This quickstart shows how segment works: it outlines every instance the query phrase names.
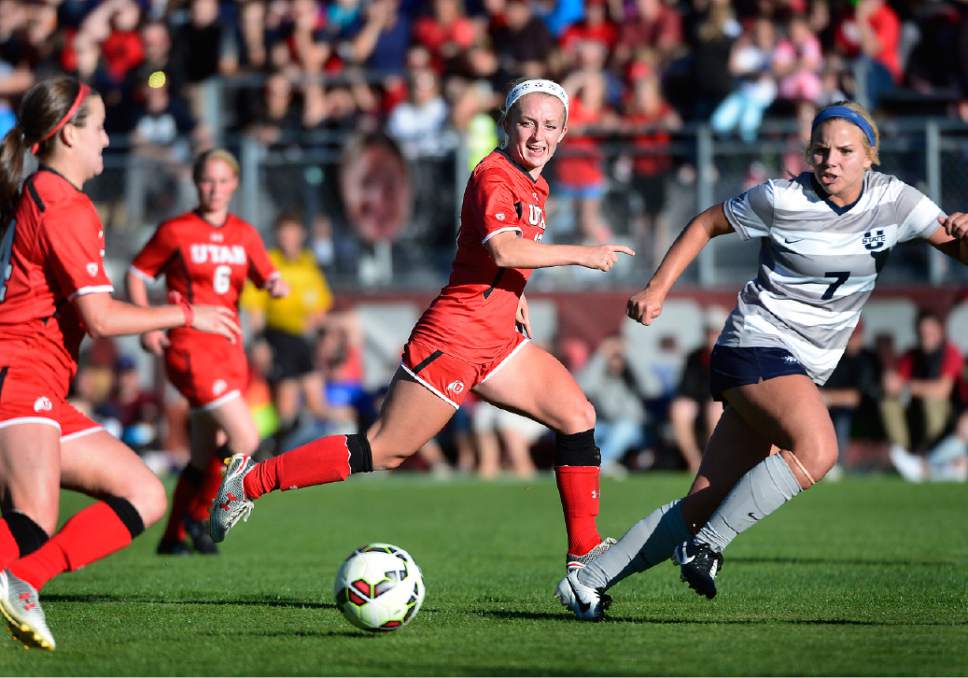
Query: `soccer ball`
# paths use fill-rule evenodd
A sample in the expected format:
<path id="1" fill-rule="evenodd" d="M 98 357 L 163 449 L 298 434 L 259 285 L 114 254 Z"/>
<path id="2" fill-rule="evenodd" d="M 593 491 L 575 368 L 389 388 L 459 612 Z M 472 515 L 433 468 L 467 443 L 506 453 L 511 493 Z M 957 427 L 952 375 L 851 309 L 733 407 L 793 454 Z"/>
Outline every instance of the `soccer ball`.
<path id="1" fill-rule="evenodd" d="M 392 545 L 383 543 L 374 543 L 358 548 L 343 562 L 336 576 L 334 591 L 336 604 L 347 620 L 359 628 L 376 632 L 393 631 L 409 623 L 417 613 L 424 599 L 425 589 L 420 570 L 410 555 L 404 550 Z"/>

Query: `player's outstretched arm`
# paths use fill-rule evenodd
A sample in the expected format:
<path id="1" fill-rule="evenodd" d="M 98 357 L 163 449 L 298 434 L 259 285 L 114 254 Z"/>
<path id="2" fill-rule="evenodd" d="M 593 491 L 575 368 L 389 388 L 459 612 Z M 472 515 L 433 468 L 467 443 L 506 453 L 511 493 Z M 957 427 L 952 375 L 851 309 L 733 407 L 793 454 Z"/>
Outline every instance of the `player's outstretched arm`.
<path id="1" fill-rule="evenodd" d="M 951 214 L 939 216 L 938 221 L 941 227 L 927 240 L 938 250 L 963 264 L 968 264 L 968 213 L 955 212 Z"/>
<path id="2" fill-rule="evenodd" d="M 510 268 L 532 269 L 568 265 L 578 265 L 597 270 L 608 271 L 613 267 L 620 253 L 634 257 L 635 251 L 623 245 L 609 244 L 594 246 L 546 244 L 520 237 L 517 233 L 509 231 L 496 235 L 484 244 L 496 264 L 501 267 Z"/>
<path id="3" fill-rule="evenodd" d="M 647 326 L 660 315 L 665 297 L 683 272 L 693 261 L 712 238 L 732 232 L 733 229 L 726 218 L 722 202 L 707 209 L 692 219 L 681 232 L 665 255 L 659 267 L 645 287 L 630 298 L 627 305 L 627 316 Z"/>
<path id="4" fill-rule="evenodd" d="M 234 342 L 240 339 L 241 331 L 231 310 L 218 306 L 179 304 L 145 308 L 117 300 L 106 293 L 93 293 L 75 297 L 74 302 L 90 336 L 98 337 L 140 334 L 154 330 L 162 330 L 185 326 L 190 326 L 201 331 L 218 334 Z"/>

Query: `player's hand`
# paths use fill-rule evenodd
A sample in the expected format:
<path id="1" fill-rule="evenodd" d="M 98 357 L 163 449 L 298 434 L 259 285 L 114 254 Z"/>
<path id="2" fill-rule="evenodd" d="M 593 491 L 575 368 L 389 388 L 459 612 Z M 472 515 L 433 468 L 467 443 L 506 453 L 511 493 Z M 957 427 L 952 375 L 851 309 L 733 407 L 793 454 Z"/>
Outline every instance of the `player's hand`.
<path id="1" fill-rule="evenodd" d="M 290 288 L 287 282 L 278 275 L 269 279 L 266 285 L 266 289 L 272 298 L 279 298 L 287 296 L 289 294 Z"/>
<path id="2" fill-rule="evenodd" d="M 627 303 L 627 314 L 630 318 L 648 326 L 661 314 L 665 295 L 647 286 L 632 296 Z"/>
<path id="3" fill-rule="evenodd" d="M 194 313 L 192 327 L 201 331 L 221 335 L 233 343 L 241 340 L 242 332 L 231 310 L 222 306 L 194 305 L 192 309 Z"/>
<path id="4" fill-rule="evenodd" d="M 165 350 L 170 344 L 167 334 L 161 330 L 155 330 L 141 334 L 140 342 L 143 349 L 152 354 L 158 356 L 162 356 Z"/>
<path id="5" fill-rule="evenodd" d="M 530 322 L 530 316 L 528 302 L 523 294 L 520 298 L 516 313 L 515 321 L 519 331 L 522 331 L 527 338 L 532 339 L 533 335 Z"/>
<path id="6" fill-rule="evenodd" d="M 606 244 L 597 246 L 588 246 L 586 259 L 581 264 L 588 268 L 607 272 L 613 267 L 618 258 L 618 254 L 621 253 L 631 256 L 635 256 L 635 251 L 625 245 L 611 244 Z"/>
<path id="7" fill-rule="evenodd" d="M 945 216 L 939 216 L 938 221 L 949 236 L 959 239 L 964 239 L 968 238 L 968 213 L 955 212 Z"/>

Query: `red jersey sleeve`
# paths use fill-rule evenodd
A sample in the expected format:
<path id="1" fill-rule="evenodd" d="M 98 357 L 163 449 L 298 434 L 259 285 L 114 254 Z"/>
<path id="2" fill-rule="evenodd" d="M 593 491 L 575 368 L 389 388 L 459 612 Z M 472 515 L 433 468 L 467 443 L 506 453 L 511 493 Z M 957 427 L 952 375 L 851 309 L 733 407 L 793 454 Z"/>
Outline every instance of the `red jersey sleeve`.
<path id="1" fill-rule="evenodd" d="M 44 218 L 48 264 L 64 296 L 71 300 L 76 296 L 94 293 L 113 293 L 113 286 L 104 269 L 104 247 L 103 230 L 93 206 L 83 201 L 72 201 L 50 209 Z"/>
<path id="2" fill-rule="evenodd" d="M 945 348 L 941 370 L 941 377 L 949 377 L 956 380 L 960 377 L 963 367 L 964 359 L 958 348 L 951 344 L 947 344 Z"/>
<path id="3" fill-rule="evenodd" d="M 248 276 L 258 288 L 264 288 L 270 278 L 277 274 L 277 270 L 271 261 L 261 238 L 256 229 L 250 226 L 248 230 L 248 241 L 245 248 L 249 262 Z"/>
<path id="4" fill-rule="evenodd" d="M 524 231 L 519 224 L 520 216 L 517 211 L 520 207 L 521 203 L 516 206 L 514 196 L 508 181 L 502 176 L 496 173 L 490 173 L 482 177 L 478 192 L 478 198 L 477 202 L 480 212 L 481 243 L 486 242 L 499 233 L 509 231 L 515 231 L 520 234 Z"/>
<path id="5" fill-rule="evenodd" d="M 170 259 L 176 248 L 170 229 L 163 223 L 155 232 L 139 253 L 135 257 L 131 265 L 131 271 L 136 275 L 153 283 L 162 272 Z"/>
<path id="6" fill-rule="evenodd" d="M 913 370 L 913 353 L 909 350 L 902 355 L 898 360 L 896 366 L 896 370 L 898 374 L 903 380 L 908 381 L 911 379 Z"/>

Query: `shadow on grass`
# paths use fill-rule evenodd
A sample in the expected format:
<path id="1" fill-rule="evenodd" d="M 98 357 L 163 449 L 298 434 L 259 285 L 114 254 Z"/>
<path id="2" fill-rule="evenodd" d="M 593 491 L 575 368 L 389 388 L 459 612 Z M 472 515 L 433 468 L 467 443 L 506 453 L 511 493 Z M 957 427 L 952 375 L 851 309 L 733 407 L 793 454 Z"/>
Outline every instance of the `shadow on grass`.
<path id="1" fill-rule="evenodd" d="M 43 596 L 43 603 L 54 602 L 107 603 L 134 604 L 177 605 L 201 605 L 224 606 L 232 605 L 266 607 L 322 609 L 336 609 L 335 604 L 312 601 L 254 598 L 201 599 L 197 598 L 162 598 L 147 596 L 126 596 L 106 594 L 52 594 Z"/>
<path id="2" fill-rule="evenodd" d="M 832 619 L 696 619 L 656 617 L 614 616 L 609 614 L 603 624 L 624 623 L 647 624 L 712 625 L 773 625 L 777 624 L 792 625 L 894 627 L 938 627 L 968 626 L 968 621 L 927 621 L 923 622 L 901 621 L 876 621 L 870 620 Z M 480 616 L 504 620 L 559 621 L 573 619 L 569 614 L 558 612 L 538 612 L 507 610 L 485 610 L 477 612 Z"/>
<path id="3" fill-rule="evenodd" d="M 886 560 L 856 559 L 785 557 L 730 557 L 728 563 L 753 564 L 783 564 L 806 565 L 837 565 L 906 567 L 915 566 L 922 567 L 926 566 L 930 567 L 951 566 L 961 564 L 957 561 L 951 560 L 910 560 L 906 559 Z"/>

